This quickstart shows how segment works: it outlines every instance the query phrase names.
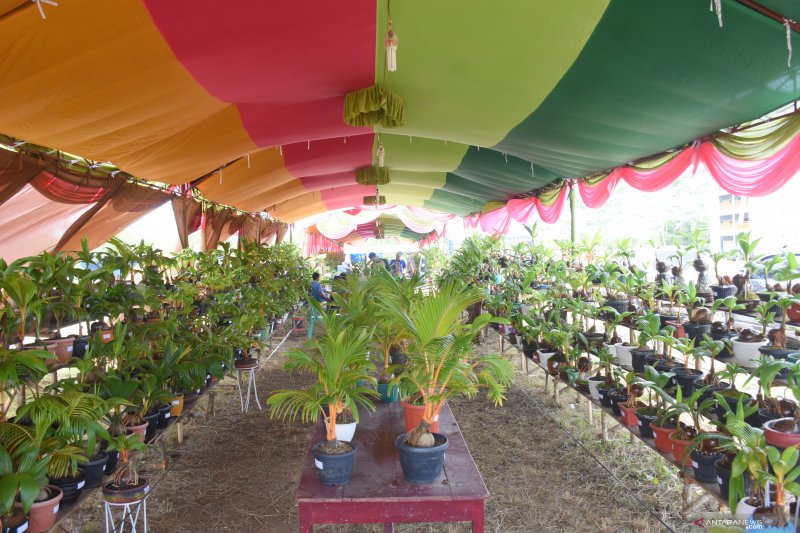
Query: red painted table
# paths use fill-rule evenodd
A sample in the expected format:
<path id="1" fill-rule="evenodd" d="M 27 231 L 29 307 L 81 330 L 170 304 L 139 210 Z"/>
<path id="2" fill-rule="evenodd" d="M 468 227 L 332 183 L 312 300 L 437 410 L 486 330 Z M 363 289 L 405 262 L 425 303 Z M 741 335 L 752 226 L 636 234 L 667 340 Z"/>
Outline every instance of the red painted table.
<path id="1" fill-rule="evenodd" d="M 473 533 L 484 533 L 484 503 L 489 493 L 467 447 L 449 406 L 445 405 L 440 414 L 440 432 L 448 437 L 449 447 L 446 453 L 443 472 L 438 480 L 430 484 L 416 484 L 405 481 L 394 444 L 395 438 L 404 431 L 402 407 L 397 402 L 390 404 L 379 404 L 375 413 L 362 414 L 353 442 L 357 450 L 351 478 L 348 484 L 337 487 L 323 486 L 319 481 L 310 447 L 306 457 L 297 493 L 301 533 L 312 533 L 314 524 L 339 523 L 384 523 L 385 531 L 393 531 L 393 523 L 471 521 Z M 315 427 L 311 439 L 312 444 L 323 439 L 325 434 L 321 420 Z"/>

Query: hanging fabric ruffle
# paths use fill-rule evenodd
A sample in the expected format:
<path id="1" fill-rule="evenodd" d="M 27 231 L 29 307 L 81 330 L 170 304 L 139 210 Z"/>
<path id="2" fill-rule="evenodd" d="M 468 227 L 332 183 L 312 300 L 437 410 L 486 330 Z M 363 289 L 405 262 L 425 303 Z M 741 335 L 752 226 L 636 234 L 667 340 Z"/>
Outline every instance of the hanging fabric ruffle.
<path id="1" fill-rule="evenodd" d="M 379 124 L 385 128 L 392 128 L 404 125 L 404 103 L 401 97 L 381 85 L 376 85 L 349 93 L 345 96 L 344 107 L 344 122 L 353 126 L 371 127 Z"/>
<path id="2" fill-rule="evenodd" d="M 388 169 L 374 166 L 367 167 L 361 167 L 356 170 L 356 183 L 363 185 L 384 185 L 390 183 L 390 178 Z"/>

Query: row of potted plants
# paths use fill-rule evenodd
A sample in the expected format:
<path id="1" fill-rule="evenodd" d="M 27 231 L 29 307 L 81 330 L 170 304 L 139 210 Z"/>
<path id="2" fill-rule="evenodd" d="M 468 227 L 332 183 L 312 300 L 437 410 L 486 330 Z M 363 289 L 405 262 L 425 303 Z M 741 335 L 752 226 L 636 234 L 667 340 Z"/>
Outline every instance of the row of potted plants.
<path id="1" fill-rule="evenodd" d="M 252 359 L 253 350 L 270 330 L 270 323 L 288 312 L 303 296 L 307 270 L 296 248 L 286 244 L 267 248 L 245 242 L 238 249 L 225 244 L 204 254 L 186 250 L 171 258 L 143 243 L 132 246 L 113 238 L 107 247 L 98 251 L 82 250 L 72 255 L 46 253 L 0 265 L 0 341 L 0 450 L 0 483 L 3 487 L 0 516 L 4 531 L 46 531 L 52 524 L 59 506 L 74 504 L 84 488 L 102 485 L 105 499 L 116 502 L 142 499 L 150 487 L 129 457 L 181 413 L 185 402 L 191 402 L 213 381 Z M 76 334 L 61 338 L 65 325 L 78 329 Z M 54 332 L 50 339 L 40 338 L 48 328 Z M 51 382 L 41 380 L 48 374 L 59 377 Z M 104 482 L 105 473 L 114 476 Z"/>

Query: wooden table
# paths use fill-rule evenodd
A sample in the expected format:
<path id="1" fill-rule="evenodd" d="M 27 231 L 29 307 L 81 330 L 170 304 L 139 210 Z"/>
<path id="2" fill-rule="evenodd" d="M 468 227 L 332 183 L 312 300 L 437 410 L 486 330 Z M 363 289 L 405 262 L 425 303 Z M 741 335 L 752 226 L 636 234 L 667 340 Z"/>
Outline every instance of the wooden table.
<path id="1" fill-rule="evenodd" d="M 404 431 L 402 408 L 399 403 L 378 404 L 376 412 L 363 414 L 353 440 L 356 450 L 355 462 L 349 483 L 339 487 L 323 486 L 319 481 L 310 447 L 306 456 L 297 493 L 301 533 L 312 533 L 314 524 L 339 523 L 383 523 L 386 531 L 393 532 L 393 523 L 471 521 L 473 533 L 484 533 L 484 503 L 489 493 L 467 447 L 449 406 L 445 405 L 440 414 L 440 432 L 448 437 L 449 447 L 446 452 L 444 469 L 438 480 L 429 484 L 416 484 L 405 481 L 394 442 L 396 437 Z M 324 439 L 323 423 L 319 420 L 312 433 L 311 444 Z"/>

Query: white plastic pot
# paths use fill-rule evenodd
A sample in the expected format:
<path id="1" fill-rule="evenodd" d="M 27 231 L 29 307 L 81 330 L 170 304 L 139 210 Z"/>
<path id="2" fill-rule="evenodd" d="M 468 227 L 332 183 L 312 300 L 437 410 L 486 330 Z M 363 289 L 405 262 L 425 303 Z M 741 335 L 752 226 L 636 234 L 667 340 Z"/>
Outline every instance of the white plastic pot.
<path id="1" fill-rule="evenodd" d="M 550 358 L 555 355 L 555 352 L 545 352 L 539 351 L 540 357 L 540 364 L 542 367 L 547 368 L 547 363 L 549 359 Z"/>
<path id="2" fill-rule="evenodd" d="M 599 385 L 604 383 L 605 379 L 604 377 L 601 379 L 589 379 L 588 382 L 589 390 L 591 398 L 597 401 L 601 400 L 600 399 L 598 388 Z"/>
<path id="3" fill-rule="evenodd" d="M 336 438 L 340 441 L 351 442 L 357 427 L 357 423 L 354 422 L 352 423 L 341 424 L 337 423 L 336 426 Z"/>
<path id="4" fill-rule="evenodd" d="M 616 352 L 616 357 L 618 361 L 620 366 L 631 367 L 632 365 L 632 361 L 631 350 L 637 348 L 634 346 L 625 346 L 621 343 L 613 345 Z"/>
<path id="5" fill-rule="evenodd" d="M 760 355 L 759 348 L 766 345 L 769 342 L 765 340 L 760 342 L 742 342 L 732 339 L 733 354 L 736 362 L 744 368 L 756 368 L 758 365 L 757 361 Z"/>
<path id="6" fill-rule="evenodd" d="M 752 516 L 756 508 L 746 502 L 746 498 L 744 498 L 738 502 L 735 513 L 734 518 L 738 520 L 746 520 Z"/>

